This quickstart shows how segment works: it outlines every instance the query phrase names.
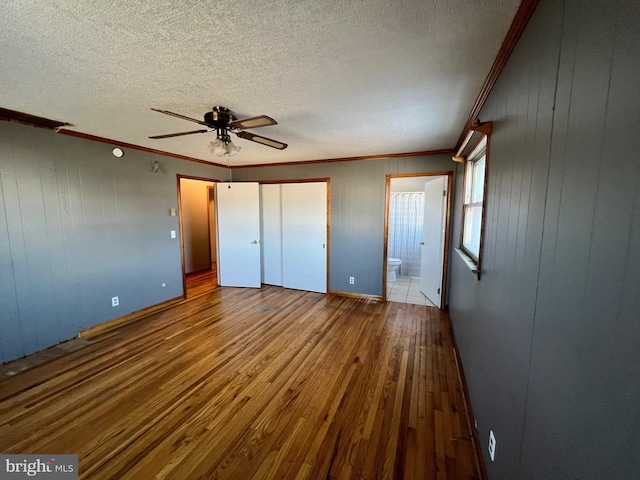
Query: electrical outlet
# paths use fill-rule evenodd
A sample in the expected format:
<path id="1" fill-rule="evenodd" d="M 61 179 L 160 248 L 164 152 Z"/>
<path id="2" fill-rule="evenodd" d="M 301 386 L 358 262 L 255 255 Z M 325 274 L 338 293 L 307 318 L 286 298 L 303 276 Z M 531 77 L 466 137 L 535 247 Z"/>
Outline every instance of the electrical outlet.
<path id="1" fill-rule="evenodd" d="M 171 230 L 170 233 L 170 238 L 175 239 L 176 237 L 176 232 L 175 230 Z"/>
<path id="2" fill-rule="evenodd" d="M 119 297 L 117 296 L 113 297 L 112 296 L 111 302 L 112 300 L 112 307 L 116 307 L 119 306 Z"/>
<path id="3" fill-rule="evenodd" d="M 355 281 L 354 277 L 349 277 L 349 283 L 353 285 L 355 282 Z"/>
<path id="4" fill-rule="evenodd" d="M 490 430 L 489 437 L 488 451 L 491 459 L 493 461 L 495 461 L 496 439 L 492 430 Z"/>

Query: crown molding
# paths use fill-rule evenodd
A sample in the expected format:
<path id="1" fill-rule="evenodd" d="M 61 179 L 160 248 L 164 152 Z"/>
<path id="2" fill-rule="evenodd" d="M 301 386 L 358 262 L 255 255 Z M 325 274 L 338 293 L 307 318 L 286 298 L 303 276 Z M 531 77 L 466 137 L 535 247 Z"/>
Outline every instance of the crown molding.
<path id="1" fill-rule="evenodd" d="M 276 163 L 241 165 L 231 166 L 232 169 L 266 167 L 283 166 L 302 165 L 324 163 L 340 162 L 366 160 L 379 159 L 398 158 L 418 156 L 445 155 L 455 153 L 455 149 L 442 149 L 440 150 L 436 150 L 412 152 L 398 153 L 381 154 L 361 156 L 334 158 L 303 161 L 297 161 Z"/>
<path id="2" fill-rule="evenodd" d="M 180 159 L 219 167 L 223 168 L 227 168 L 227 166 L 219 163 L 211 162 L 196 158 L 164 151 L 141 146 L 107 138 L 84 133 L 65 129 L 59 129 L 58 133 L 70 136 L 118 146 L 171 157 Z"/>
<path id="3" fill-rule="evenodd" d="M 471 110 L 454 150 L 458 151 L 467 136 L 468 132 L 477 120 L 481 110 L 502 71 L 529 21 L 540 0 L 522 0 L 498 53 Z"/>

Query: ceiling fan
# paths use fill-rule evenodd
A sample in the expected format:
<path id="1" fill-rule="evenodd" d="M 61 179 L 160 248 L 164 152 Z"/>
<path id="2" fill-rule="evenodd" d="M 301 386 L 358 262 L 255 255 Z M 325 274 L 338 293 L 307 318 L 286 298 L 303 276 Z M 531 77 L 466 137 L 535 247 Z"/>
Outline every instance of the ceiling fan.
<path id="1" fill-rule="evenodd" d="M 199 124 L 208 128 L 204 129 L 161 135 L 150 136 L 149 139 L 160 139 L 216 131 L 216 140 L 210 143 L 210 150 L 215 154 L 221 156 L 227 154 L 231 156 L 236 155 L 241 148 L 234 145 L 230 138 L 230 132 L 241 138 L 281 150 L 287 148 L 287 144 L 268 138 L 244 131 L 246 129 L 255 128 L 277 124 L 276 120 L 264 115 L 238 120 L 234 113 L 224 106 L 214 106 L 211 111 L 205 113 L 203 121 L 165 110 L 152 108 L 151 110 Z"/>

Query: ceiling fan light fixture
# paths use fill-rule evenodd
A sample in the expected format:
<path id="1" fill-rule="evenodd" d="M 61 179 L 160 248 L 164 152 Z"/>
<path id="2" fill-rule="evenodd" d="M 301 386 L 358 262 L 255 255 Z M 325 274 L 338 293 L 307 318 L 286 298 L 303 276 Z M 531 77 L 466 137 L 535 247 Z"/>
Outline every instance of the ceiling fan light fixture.
<path id="1" fill-rule="evenodd" d="M 226 153 L 231 157 L 232 157 L 238 154 L 241 148 L 233 143 L 230 139 L 229 141 L 225 146 Z"/>
<path id="2" fill-rule="evenodd" d="M 224 142 L 219 138 L 216 138 L 215 141 L 210 142 L 209 145 L 209 149 L 212 154 L 218 156 L 223 156 L 227 153 L 226 150 Z"/>
<path id="3" fill-rule="evenodd" d="M 216 140 L 209 143 L 209 149 L 212 154 L 221 157 L 227 155 L 231 157 L 237 155 L 241 148 L 233 143 L 229 138 L 227 134 L 226 136 L 219 136 Z"/>

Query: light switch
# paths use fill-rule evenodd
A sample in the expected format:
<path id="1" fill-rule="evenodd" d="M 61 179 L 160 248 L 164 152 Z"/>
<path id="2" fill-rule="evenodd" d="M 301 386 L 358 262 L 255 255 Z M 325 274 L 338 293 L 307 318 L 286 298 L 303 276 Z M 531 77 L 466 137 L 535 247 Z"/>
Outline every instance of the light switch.
<path id="1" fill-rule="evenodd" d="M 176 232 L 175 230 L 171 230 L 170 235 L 172 239 L 175 239 L 176 237 Z"/>
<path id="2" fill-rule="evenodd" d="M 175 217 L 176 215 L 176 210 L 175 208 L 171 208 L 170 211 L 170 216 Z"/>

